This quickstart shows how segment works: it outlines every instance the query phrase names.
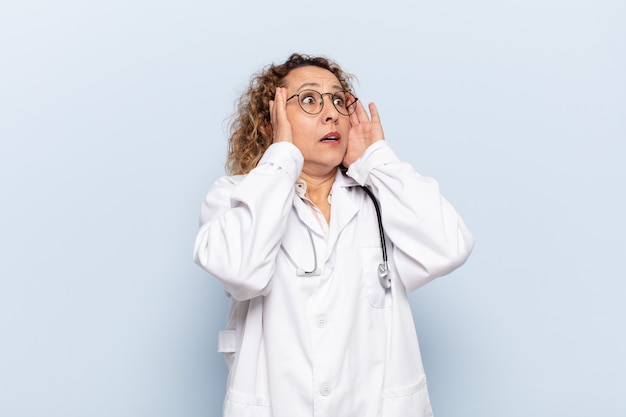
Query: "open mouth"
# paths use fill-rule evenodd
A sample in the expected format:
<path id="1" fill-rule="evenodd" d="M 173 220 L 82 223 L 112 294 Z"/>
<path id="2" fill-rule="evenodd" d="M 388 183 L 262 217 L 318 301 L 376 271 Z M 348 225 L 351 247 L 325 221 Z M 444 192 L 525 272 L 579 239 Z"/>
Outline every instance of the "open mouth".
<path id="1" fill-rule="evenodd" d="M 339 142 L 341 138 L 341 135 L 337 132 L 331 132 L 326 135 L 320 140 L 322 142 L 329 143 L 335 142 Z"/>

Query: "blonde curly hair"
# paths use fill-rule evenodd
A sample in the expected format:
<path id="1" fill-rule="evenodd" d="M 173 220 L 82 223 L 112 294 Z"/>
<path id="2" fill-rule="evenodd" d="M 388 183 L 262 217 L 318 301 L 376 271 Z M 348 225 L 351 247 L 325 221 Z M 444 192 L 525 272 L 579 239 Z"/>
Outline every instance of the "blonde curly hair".
<path id="1" fill-rule="evenodd" d="M 272 143 L 273 132 L 270 118 L 269 101 L 274 99 L 276 87 L 283 86 L 283 80 L 292 69 L 307 66 L 314 66 L 326 69 L 336 76 L 344 90 L 352 92 L 352 75 L 343 71 L 337 64 L 326 58 L 294 53 L 281 65 L 271 64 L 252 77 L 247 91 L 238 98 L 236 105 L 236 110 L 230 121 L 230 133 L 228 154 L 226 164 L 226 171 L 232 175 L 246 174 L 256 166 L 266 150 Z"/>

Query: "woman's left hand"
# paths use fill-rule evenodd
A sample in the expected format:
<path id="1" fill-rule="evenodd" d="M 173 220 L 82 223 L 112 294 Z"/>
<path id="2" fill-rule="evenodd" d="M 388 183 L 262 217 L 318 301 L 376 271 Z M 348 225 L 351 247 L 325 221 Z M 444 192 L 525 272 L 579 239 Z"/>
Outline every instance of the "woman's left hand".
<path id="1" fill-rule="evenodd" d="M 372 144 L 380 140 L 384 140 L 384 135 L 378 111 L 374 103 L 369 103 L 370 118 L 362 103 L 359 101 L 356 103 L 357 109 L 350 117 L 351 126 L 348 139 L 347 150 L 343 160 L 343 165 L 348 167 L 363 155 L 366 149 Z"/>

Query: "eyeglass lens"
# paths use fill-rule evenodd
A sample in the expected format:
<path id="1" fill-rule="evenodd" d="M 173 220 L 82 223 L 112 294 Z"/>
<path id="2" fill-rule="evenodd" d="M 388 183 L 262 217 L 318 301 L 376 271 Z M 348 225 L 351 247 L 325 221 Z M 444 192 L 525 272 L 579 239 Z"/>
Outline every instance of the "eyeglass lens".
<path id="1" fill-rule="evenodd" d="M 327 95 L 331 96 L 331 101 L 333 105 L 339 113 L 346 116 L 352 114 L 356 107 L 356 98 L 351 93 L 344 91 L 339 91 L 331 95 L 331 93 L 320 93 L 314 90 L 303 90 L 298 95 L 298 101 L 300 106 L 306 113 L 313 114 L 318 114 L 322 109 L 324 105 L 323 99 L 323 95 Z"/>

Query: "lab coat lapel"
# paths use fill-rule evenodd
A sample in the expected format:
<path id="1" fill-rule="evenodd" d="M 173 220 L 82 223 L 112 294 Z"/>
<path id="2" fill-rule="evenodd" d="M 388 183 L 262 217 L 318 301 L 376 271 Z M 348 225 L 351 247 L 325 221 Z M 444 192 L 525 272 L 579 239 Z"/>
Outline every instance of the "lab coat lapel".
<path id="1" fill-rule="evenodd" d="M 310 207 L 295 193 L 293 199 L 293 206 L 298 218 L 314 233 L 324 237 L 324 234 L 319 225 L 312 212 Z"/>
<path id="2" fill-rule="evenodd" d="M 331 200 L 331 213 L 328 246 L 329 254 L 333 251 L 334 246 L 337 239 L 342 230 L 348 225 L 358 212 L 359 208 L 354 198 L 354 187 L 359 185 L 353 179 L 340 172 L 338 172 L 333 189 Z"/>

